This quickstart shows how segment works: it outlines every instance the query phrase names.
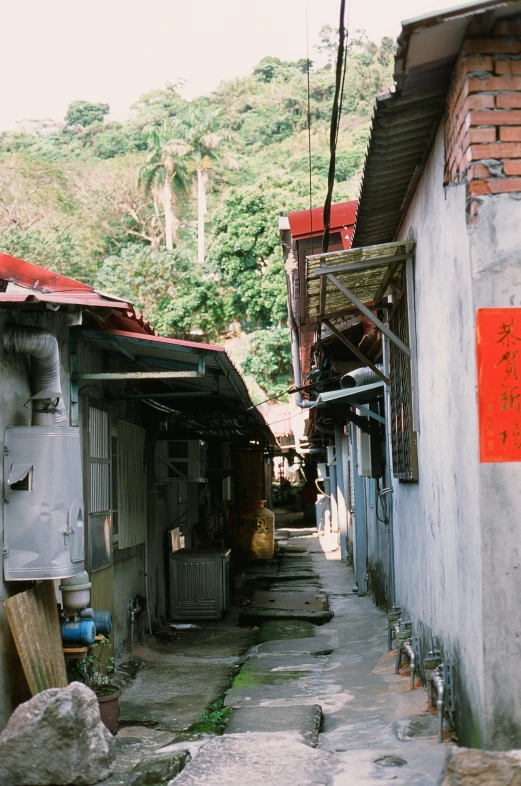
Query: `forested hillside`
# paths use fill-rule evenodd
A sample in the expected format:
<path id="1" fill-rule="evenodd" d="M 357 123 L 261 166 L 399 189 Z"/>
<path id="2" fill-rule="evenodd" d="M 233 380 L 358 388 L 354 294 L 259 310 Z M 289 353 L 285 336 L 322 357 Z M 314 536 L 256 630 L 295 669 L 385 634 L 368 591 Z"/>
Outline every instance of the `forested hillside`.
<path id="1" fill-rule="evenodd" d="M 308 108 L 308 75 L 310 88 L 313 206 L 323 204 L 329 162 L 328 135 L 334 85 L 335 32 L 324 27 L 316 62 L 285 62 L 266 56 L 248 77 L 222 83 L 214 93 L 189 102 L 181 97 L 181 84 L 168 84 L 140 97 L 133 106 L 130 119 L 123 124 L 106 120 L 111 107 L 79 100 L 71 104 L 63 121 L 47 120 L 24 122 L 18 131 L 0 134 L 0 249 L 87 282 L 132 301 L 162 334 L 215 341 L 231 334 L 249 334 L 241 360 L 244 373 L 254 375 L 270 396 L 285 389 L 289 378 L 289 343 L 286 324 L 285 280 L 278 238 L 278 213 L 309 207 Z M 379 47 L 358 32 L 350 40 L 344 98 L 342 129 L 338 144 L 335 202 L 356 197 L 374 99 L 391 81 L 392 40 L 384 38 Z"/>

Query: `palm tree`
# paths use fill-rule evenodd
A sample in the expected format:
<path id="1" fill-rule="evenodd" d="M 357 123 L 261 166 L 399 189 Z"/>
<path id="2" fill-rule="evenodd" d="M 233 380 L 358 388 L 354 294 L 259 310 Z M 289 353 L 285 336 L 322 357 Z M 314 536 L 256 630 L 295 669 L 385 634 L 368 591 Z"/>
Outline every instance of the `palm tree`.
<path id="1" fill-rule="evenodd" d="M 139 183 L 144 186 L 146 195 L 155 192 L 155 197 L 158 193 L 163 206 L 164 214 L 165 242 L 167 250 L 172 250 L 178 239 L 178 228 L 179 222 L 175 213 L 175 194 L 181 190 L 186 190 L 189 182 L 187 167 L 186 155 L 192 150 L 188 142 L 177 135 L 177 127 L 173 122 L 165 120 L 162 125 L 152 128 L 148 135 L 148 150 L 145 162 L 139 173 Z"/>
<path id="2" fill-rule="evenodd" d="M 220 149 L 224 136 L 218 133 L 218 120 L 219 110 L 210 111 L 202 107 L 191 107 L 181 122 L 179 126 L 182 137 L 190 147 L 190 154 L 188 158 L 187 169 L 189 173 L 197 173 L 198 238 L 198 261 L 201 266 L 204 262 L 205 256 L 205 222 L 207 207 L 206 194 L 209 178 L 216 168 L 216 164 L 220 163 L 230 169 L 237 169 L 238 165 L 228 152 Z"/>

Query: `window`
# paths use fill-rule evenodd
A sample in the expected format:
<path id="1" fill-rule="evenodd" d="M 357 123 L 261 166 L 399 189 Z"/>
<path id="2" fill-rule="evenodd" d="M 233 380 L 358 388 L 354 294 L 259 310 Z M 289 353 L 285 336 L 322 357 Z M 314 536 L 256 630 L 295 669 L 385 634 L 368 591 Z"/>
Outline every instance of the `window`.
<path id="1" fill-rule="evenodd" d="M 88 509 L 89 515 L 88 522 L 89 562 L 90 570 L 95 570 L 103 568 L 112 563 L 112 522 L 110 477 L 111 473 L 110 420 L 109 412 L 104 409 L 90 405 L 88 412 Z"/>

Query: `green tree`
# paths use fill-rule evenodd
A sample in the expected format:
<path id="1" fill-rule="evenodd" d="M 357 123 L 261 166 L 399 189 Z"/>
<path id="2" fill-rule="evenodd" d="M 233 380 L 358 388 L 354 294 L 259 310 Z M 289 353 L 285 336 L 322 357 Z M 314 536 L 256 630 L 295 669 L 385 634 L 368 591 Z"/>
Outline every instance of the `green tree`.
<path id="1" fill-rule="evenodd" d="M 291 363 L 291 353 L 289 333 L 287 327 L 281 327 L 256 331 L 252 336 L 249 353 L 244 362 L 242 368 L 245 374 L 254 376 L 257 382 L 269 396 L 278 396 L 285 392 L 291 383 L 292 368 Z"/>
<path id="2" fill-rule="evenodd" d="M 171 250 L 178 241 L 178 226 L 179 222 L 175 212 L 175 194 L 182 190 L 186 191 L 188 182 L 186 154 L 191 151 L 190 145 L 178 135 L 178 128 L 171 122 L 165 120 L 161 126 L 152 129 L 147 136 L 148 142 L 148 150 L 145 162 L 140 171 L 139 181 L 144 187 L 146 195 L 160 196 L 164 212 L 165 239 L 166 249 Z"/>
<path id="3" fill-rule="evenodd" d="M 170 251 L 163 249 L 155 252 L 149 248 L 131 243 L 123 249 L 120 254 L 107 257 L 97 273 L 95 284 L 98 288 L 129 300 L 143 313 L 159 332 L 183 338 L 193 337 L 194 333 L 208 340 L 214 340 L 225 329 L 226 315 L 226 294 L 221 291 L 216 277 L 203 276 L 189 255 L 177 249 Z"/>
<path id="4" fill-rule="evenodd" d="M 219 110 L 209 111 L 204 107 L 198 106 L 189 109 L 184 115 L 178 127 L 180 135 L 190 147 L 187 169 L 189 173 L 195 171 L 197 179 L 198 237 L 198 263 L 203 266 L 205 259 L 205 224 L 207 209 L 207 188 L 209 179 L 219 163 L 230 169 L 236 169 L 238 164 L 227 151 L 222 149 L 223 135 L 218 133 L 219 125 Z"/>
<path id="5" fill-rule="evenodd" d="M 266 194 L 254 187 L 232 189 L 224 199 L 214 221 L 214 239 L 209 251 L 209 259 L 220 269 L 224 284 L 230 288 L 234 314 L 248 330 L 276 325 L 287 318 L 285 278 L 277 226 L 280 204 L 272 193 Z"/>
<path id="6" fill-rule="evenodd" d="M 72 102 L 68 108 L 64 119 L 68 127 L 78 125 L 83 127 L 87 127 L 95 122 L 103 122 L 104 117 L 110 112 L 110 105 L 103 103 L 93 103 L 86 101 L 78 100 Z"/>

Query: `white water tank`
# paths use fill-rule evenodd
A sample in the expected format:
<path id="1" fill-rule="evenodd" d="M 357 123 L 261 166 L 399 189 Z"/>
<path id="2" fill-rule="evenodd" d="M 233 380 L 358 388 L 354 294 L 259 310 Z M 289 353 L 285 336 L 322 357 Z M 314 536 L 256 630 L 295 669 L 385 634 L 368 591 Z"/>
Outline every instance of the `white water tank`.
<path id="1" fill-rule="evenodd" d="M 81 454 L 79 429 L 60 426 L 7 427 L 5 435 L 4 476 L 4 579 L 8 581 L 65 578 L 79 574 L 84 570 L 84 511 Z"/>

